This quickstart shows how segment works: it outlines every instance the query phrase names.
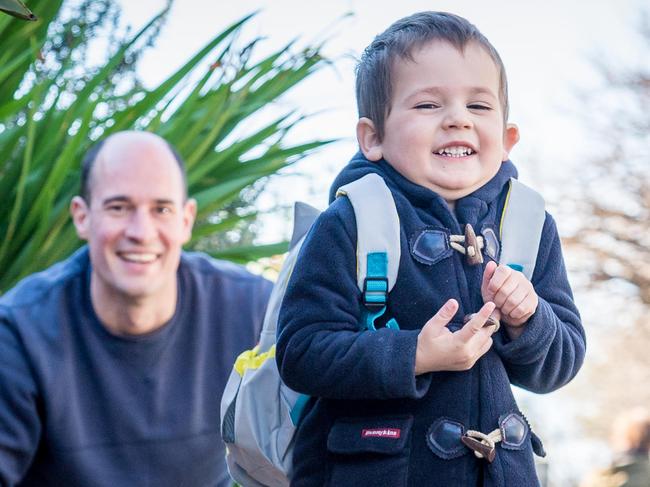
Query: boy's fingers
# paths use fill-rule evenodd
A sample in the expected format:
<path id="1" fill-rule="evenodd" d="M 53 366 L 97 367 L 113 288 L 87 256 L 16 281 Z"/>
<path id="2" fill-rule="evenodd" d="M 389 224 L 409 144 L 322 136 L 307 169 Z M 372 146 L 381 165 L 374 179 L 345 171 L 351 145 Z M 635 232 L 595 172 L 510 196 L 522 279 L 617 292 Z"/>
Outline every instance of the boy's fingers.
<path id="1" fill-rule="evenodd" d="M 502 313 L 501 312 L 498 308 L 494 308 L 496 309 L 491 313 L 491 317 L 499 321 L 501 320 Z"/>
<path id="2" fill-rule="evenodd" d="M 538 300 L 536 295 L 532 293 L 528 294 L 516 308 L 509 313 L 510 317 L 516 320 L 518 320 L 528 315 L 533 313 L 536 309 L 538 304 Z"/>
<path id="3" fill-rule="evenodd" d="M 490 337 L 484 342 L 479 350 L 478 354 L 477 359 L 481 357 L 486 353 L 488 352 L 491 347 L 493 343 L 493 339 Z"/>
<path id="4" fill-rule="evenodd" d="M 452 320 L 456 313 L 458 309 L 458 303 L 455 299 L 451 299 L 447 301 L 425 325 L 424 328 L 429 327 L 434 327 L 441 328 L 445 326 Z"/>
<path id="5" fill-rule="evenodd" d="M 493 298 L 488 293 L 488 286 L 491 279 L 494 273 L 497 268 L 497 264 L 493 261 L 489 261 L 486 265 L 483 275 L 481 289 L 481 293 L 484 301 L 489 301 Z"/>
<path id="6" fill-rule="evenodd" d="M 513 317 L 512 312 L 524 302 L 528 294 L 528 290 L 521 288 L 516 288 L 507 298 L 504 303 L 500 308 L 504 315 Z"/>
<path id="7" fill-rule="evenodd" d="M 495 308 L 494 302 L 486 302 L 483 306 L 461 329 L 456 332 L 459 338 L 466 342 L 482 330 L 486 322 Z"/>
<path id="8" fill-rule="evenodd" d="M 495 293 L 493 297 L 493 301 L 498 308 L 502 309 L 505 304 L 512 298 L 513 294 L 517 291 L 518 287 L 516 280 L 511 275 L 506 281 L 502 283 L 497 293 Z"/>
<path id="9" fill-rule="evenodd" d="M 514 271 L 509 267 L 505 265 L 499 265 L 495 269 L 491 278 L 487 286 L 487 293 L 494 295 L 498 292 L 503 285 L 508 279 Z"/>

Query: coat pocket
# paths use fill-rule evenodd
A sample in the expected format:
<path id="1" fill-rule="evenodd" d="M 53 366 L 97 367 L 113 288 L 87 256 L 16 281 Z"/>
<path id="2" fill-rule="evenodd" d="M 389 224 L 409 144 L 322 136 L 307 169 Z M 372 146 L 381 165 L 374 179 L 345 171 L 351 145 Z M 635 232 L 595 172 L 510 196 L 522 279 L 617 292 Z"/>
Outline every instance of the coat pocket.
<path id="1" fill-rule="evenodd" d="M 398 487 L 407 485 L 411 430 L 413 419 L 411 415 L 374 418 L 342 418 L 336 421 L 329 432 L 327 444 L 330 466 L 329 485 L 338 487 L 353 486 L 370 486 L 383 485 Z"/>

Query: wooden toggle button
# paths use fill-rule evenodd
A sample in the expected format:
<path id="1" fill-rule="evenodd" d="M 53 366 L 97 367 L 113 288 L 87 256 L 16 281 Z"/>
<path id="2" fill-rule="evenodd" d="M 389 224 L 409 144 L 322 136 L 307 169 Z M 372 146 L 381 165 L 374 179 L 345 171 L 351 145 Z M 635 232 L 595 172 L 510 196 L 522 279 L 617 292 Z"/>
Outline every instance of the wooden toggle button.
<path id="1" fill-rule="evenodd" d="M 494 315 L 490 315 L 483 326 L 483 327 L 494 326 L 496 327 L 495 332 L 500 328 L 500 322 Z M 463 323 L 465 324 L 473 318 L 476 314 L 477 313 L 470 313 L 472 314 L 465 315 L 463 319 Z"/>
<path id="2" fill-rule="evenodd" d="M 480 246 L 478 240 L 471 224 L 465 224 L 465 237 L 464 244 L 466 252 L 467 262 L 468 260 L 469 265 L 478 265 L 483 263 L 483 258 Z"/>
<path id="3" fill-rule="evenodd" d="M 461 437 L 461 442 L 466 446 L 472 450 L 481 454 L 481 456 L 491 463 L 494 461 L 496 455 L 495 448 L 487 445 L 478 440 L 466 435 Z"/>

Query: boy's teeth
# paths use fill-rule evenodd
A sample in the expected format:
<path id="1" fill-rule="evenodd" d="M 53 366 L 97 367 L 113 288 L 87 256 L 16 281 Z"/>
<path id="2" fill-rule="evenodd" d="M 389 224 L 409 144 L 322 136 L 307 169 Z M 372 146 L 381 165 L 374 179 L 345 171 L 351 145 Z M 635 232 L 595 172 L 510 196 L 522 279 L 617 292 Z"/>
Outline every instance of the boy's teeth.
<path id="1" fill-rule="evenodd" d="M 463 146 L 454 146 L 452 147 L 448 147 L 441 149 L 436 152 L 440 155 L 455 157 L 462 157 L 470 155 L 474 152 L 471 148 Z"/>

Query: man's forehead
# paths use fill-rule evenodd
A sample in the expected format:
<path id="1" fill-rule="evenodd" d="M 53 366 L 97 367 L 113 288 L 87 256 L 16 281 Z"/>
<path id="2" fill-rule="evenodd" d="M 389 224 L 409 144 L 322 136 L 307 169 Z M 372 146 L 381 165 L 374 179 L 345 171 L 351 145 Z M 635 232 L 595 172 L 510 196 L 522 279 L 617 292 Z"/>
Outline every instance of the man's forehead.
<path id="1" fill-rule="evenodd" d="M 113 136 L 108 139 L 97 156 L 91 175 L 91 184 L 93 188 L 93 192 L 112 193 L 116 196 L 126 196 L 131 198 L 148 197 L 152 199 L 175 199 L 184 193 L 184 185 L 181 170 L 174 155 L 166 142 L 153 134 L 129 133 L 123 137 Z"/>
<path id="2" fill-rule="evenodd" d="M 145 160 L 158 161 L 162 164 L 169 162 L 174 162 L 175 158 L 168 144 L 160 137 L 151 133 L 130 131 L 132 132 L 121 132 L 113 135 L 107 138 L 102 148 L 97 156 L 98 160 L 106 164 L 120 161 L 125 159 L 131 161 Z"/>

